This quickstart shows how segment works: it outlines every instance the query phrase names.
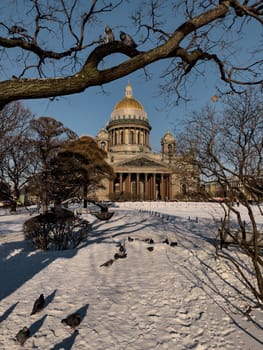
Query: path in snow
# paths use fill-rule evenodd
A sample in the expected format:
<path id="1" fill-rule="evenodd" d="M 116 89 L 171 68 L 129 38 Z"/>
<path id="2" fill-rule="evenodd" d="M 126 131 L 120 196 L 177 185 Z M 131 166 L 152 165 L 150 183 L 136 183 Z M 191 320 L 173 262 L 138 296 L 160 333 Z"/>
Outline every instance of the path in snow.
<path id="1" fill-rule="evenodd" d="M 12 259 L 16 258 L 18 263 L 30 258 L 36 254 L 38 265 L 30 277 L 8 291 L 0 305 L 0 349 L 5 350 L 17 349 L 18 345 L 13 341 L 13 337 L 22 326 L 28 325 L 33 333 L 25 345 L 25 349 L 127 350 L 150 350 L 157 349 L 194 350 L 226 349 L 261 350 L 263 346 L 260 342 L 262 331 L 262 322 L 254 312 L 254 319 L 249 322 L 240 316 L 240 312 L 245 310 L 249 302 L 249 296 L 234 274 L 224 262 L 215 259 L 214 248 L 211 243 L 216 231 L 216 225 L 212 217 L 200 218 L 197 222 L 184 217 L 168 220 L 145 212 L 129 210 L 125 208 L 117 210 L 112 219 L 106 222 L 94 221 L 92 233 L 87 244 L 75 251 L 57 252 L 41 252 L 31 253 L 28 249 L 6 252 L 0 256 L 10 268 Z M 81 313 L 83 320 L 80 325 L 78 333 L 70 333 L 61 323 L 61 319 L 78 309 Z M 102 263 L 110 259 L 118 250 L 117 243 L 122 240 L 126 240 L 127 258 L 118 260 L 108 267 L 99 267 Z M 30 316 L 33 300 L 43 291 L 48 300 L 47 305 L 41 314 Z M 172 247 L 161 242 L 166 238 L 178 242 L 178 246 Z M 9 269 L 9 278 L 16 278 L 16 272 Z M 155 243 L 151 245 L 144 241 L 145 238 L 152 238 Z M 7 238 L 15 242 L 21 238 L 18 233 L 15 239 Z M 234 290 L 237 283 L 242 294 Z M 155 247 L 152 252 L 147 251 L 148 246 Z M 127 237 L 133 237 L 134 241 L 128 242 Z M 21 267 L 17 264 L 17 274 Z M 226 284 L 225 277 L 231 282 Z M 11 223 L 8 227 L 12 232 Z"/>

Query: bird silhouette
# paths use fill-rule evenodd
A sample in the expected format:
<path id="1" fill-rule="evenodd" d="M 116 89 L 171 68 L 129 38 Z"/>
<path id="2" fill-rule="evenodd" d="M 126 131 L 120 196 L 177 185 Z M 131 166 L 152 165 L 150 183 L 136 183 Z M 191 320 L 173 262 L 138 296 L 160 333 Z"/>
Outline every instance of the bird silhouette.
<path id="1" fill-rule="evenodd" d="M 27 32 L 25 31 L 27 30 L 22 27 L 15 25 L 13 25 L 9 30 L 9 34 L 19 34 Z"/>
<path id="2" fill-rule="evenodd" d="M 168 238 L 166 238 L 162 243 L 168 244 L 169 245 L 170 244 Z"/>
<path id="3" fill-rule="evenodd" d="M 125 254 L 126 253 L 125 240 L 123 243 L 122 241 L 119 245 L 119 252 Z"/>
<path id="4" fill-rule="evenodd" d="M 150 244 L 153 244 L 154 242 L 155 241 L 151 238 L 146 238 L 145 241 L 146 242 Z"/>
<path id="5" fill-rule="evenodd" d="M 111 42 L 115 40 L 115 37 L 113 32 L 111 28 L 107 25 L 106 24 L 105 29 L 104 42 L 105 44 Z"/>
<path id="6" fill-rule="evenodd" d="M 120 259 L 126 258 L 127 257 L 127 253 L 125 252 L 126 253 L 119 252 L 121 253 L 115 253 L 114 258 L 115 260 Z"/>
<path id="7" fill-rule="evenodd" d="M 151 252 L 154 250 L 154 247 L 147 247 L 147 249 L 150 253 Z"/>
<path id="8" fill-rule="evenodd" d="M 81 317 L 79 312 L 75 312 L 77 313 L 74 313 L 68 316 L 64 319 L 61 320 L 61 324 L 62 323 L 68 326 L 73 329 L 75 329 L 78 325 L 79 327 L 79 325 L 81 321 Z"/>
<path id="9" fill-rule="evenodd" d="M 122 31 L 120 31 L 120 40 L 126 45 L 130 47 L 135 48 L 137 47 L 137 45 L 133 39 L 130 35 Z"/>
<path id="10" fill-rule="evenodd" d="M 39 298 L 34 302 L 33 308 L 31 314 L 32 315 L 37 313 L 41 311 L 44 307 L 45 303 L 45 299 L 43 294 L 40 294 Z"/>
<path id="11" fill-rule="evenodd" d="M 30 336 L 30 332 L 29 328 L 25 326 L 25 327 L 22 328 L 16 335 L 16 339 L 20 344 L 21 345 L 23 346 L 25 342 Z"/>

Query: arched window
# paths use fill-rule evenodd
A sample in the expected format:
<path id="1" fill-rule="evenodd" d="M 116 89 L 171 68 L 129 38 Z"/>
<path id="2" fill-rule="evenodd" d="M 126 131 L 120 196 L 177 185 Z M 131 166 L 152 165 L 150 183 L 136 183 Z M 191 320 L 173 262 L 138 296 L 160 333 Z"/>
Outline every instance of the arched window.
<path id="1" fill-rule="evenodd" d="M 105 150 L 106 146 L 106 144 L 103 140 L 103 142 L 101 142 L 101 149 Z"/>

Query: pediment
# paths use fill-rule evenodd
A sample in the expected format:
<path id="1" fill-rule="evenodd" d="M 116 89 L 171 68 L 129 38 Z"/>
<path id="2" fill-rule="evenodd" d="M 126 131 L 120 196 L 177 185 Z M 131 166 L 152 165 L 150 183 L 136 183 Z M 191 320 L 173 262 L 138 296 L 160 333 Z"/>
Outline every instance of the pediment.
<path id="1" fill-rule="evenodd" d="M 140 167 L 147 168 L 166 168 L 165 164 L 160 163 L 152 159 L 145 157 L 138 157 L 125 161 L 121 162 L 115 165 L 118 167 L 137 168 L 142 168 Z"/>

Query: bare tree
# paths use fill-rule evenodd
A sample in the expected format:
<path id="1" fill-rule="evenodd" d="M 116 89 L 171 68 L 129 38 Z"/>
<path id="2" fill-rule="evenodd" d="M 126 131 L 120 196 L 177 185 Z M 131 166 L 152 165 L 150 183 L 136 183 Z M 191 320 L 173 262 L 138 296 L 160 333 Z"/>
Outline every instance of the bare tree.
<path id="1" fill-rule="evenodd" d="M 1 134 L 0 139 L 1 161 L 0 176 L 2 181 L 9 184 L 11 189 L 11 197 L 14 201 L 14 203 L 18 200 L 23 188 L 28 181 L 33 171 L 36 164 L 34 160 L 34 155 L 31 151 L 31 146 L 29 141 L 30 129 L 30 124 L 34 116 L 27 108 L 24 108 L 22 104 L 17 101 L 6 106 L 0 113 L 1 128 L 0 131 Z"/>
<path id="2" fill-rule="evenodd" d="M 33 0 L 14 0 L 0 5 L 0 46 L 1 58 L 0 109 L 11 101 L 25 99 L 52 98 L 81 92 L 90 87 L 103 85 L 159 61 L 167 61 L 162 77 L 165 90 L 176 95 L 180 98 L 187 98 L 187 91 L 184 86 L 192 75 L 205 76 L 207 64 L 212 63 L 217 67 L 219 78 L 233 91 L 237 91 L 237 86 L 258 84 L 262 85 L 262 37 L 258 36 L 256 40 L 245 40 L 248 33 L 261 30 L 263 21 L 263 6 L 261 1 L 240 0 L 182 0 L 178 1 L 150 0 L 139 1 L 136 7 L 133 2 L 122 0 L 92 0 L 88 1 L 78 0 Z M 125 7 L 126 16 L 125 23 L 118 23 L 119 27 L 126 28 L 129 14 L 133 20 L 138 47 L 128 40 L 102 40 L 99 35 L 104 29 L 101 24 L 107 14 L 117 13 L 121 7 Z M 103 62 L 114 54 L 121 54 L 122 59 L 104 68 Z M 246 49 L 245 59 L 241 59 L 241 48 Z"/>
<path id="3" fill-rule="evenodd" d="M 237 270 L 244 282 L 254 295 L 261 306 L 263 299 L 263 261 L 260 252 L 262 248 L 263 229 L 256 219 L 256 215 L 263 215 L 262 207 L 263 191 L 263 106 L 262 95 L 253 90 L 249 89 L 245 94 L 234 96 L 229 96 L 226 101 L 226 107 L 223 116 L 218 117 L 214 110 L 208 107 L 191 120 L 182 137 L 183 150 L 190 149 L 196 154 L 196 163 L 202 174 L 204 182 L 217 184 L 224 196 L 222 206 L 225 214 L 219 229 L 222 249 L 224 241 L 229 240 L 238 246 L 241 251 L 250 259 L 252 270 L 250 275 L 244 265 L 240 264 L 235 254 L 230 254 L 218 249 L 218 255 L 229 260 Z M 246 208 L 246 218 L 243 217 L 239 208 L 239 203 Z M 253 282 L 256 277 L 256 283 Z"/>
<path id="4" fill-rule="evenodd" d="M 59 152 L 64 143 L 71 139 L 76 139 L 77 135 L 73 131 L 66 127 L 60 122 L 50 117 L 40 117 L 40 118 L 32 120 L 31 124 L 31 128 L 34 133 L 33 133 L 31 141 L 35 153 L 38 160 L 38 168 L 34 175 L 32 173 L 31 186 L 34 184 L 38 191 L 41 200 L 43 212 L 47 212 L 49 202 L 54 199 L 50 194 L 50 189 L 52 189 L 52 183 L 53 179 L 50 175 L 52 171 L 52 162 Z"/>

